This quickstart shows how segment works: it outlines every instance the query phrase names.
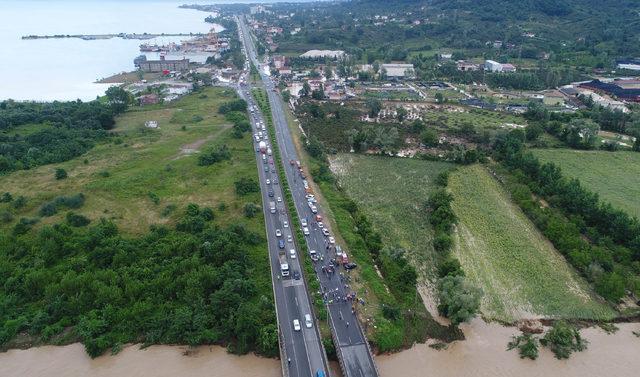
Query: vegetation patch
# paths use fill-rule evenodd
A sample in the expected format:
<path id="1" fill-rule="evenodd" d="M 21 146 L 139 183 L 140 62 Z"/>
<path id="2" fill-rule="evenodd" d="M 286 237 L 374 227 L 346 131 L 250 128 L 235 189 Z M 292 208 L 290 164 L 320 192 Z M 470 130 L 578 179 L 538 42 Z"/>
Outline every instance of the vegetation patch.
<path id="1" fill-rule="evenodd" d="M 449 187 L 454 198 L 453 208 L 458 220 L 455 251 L 467 276 L 484 290 L 485 295 L 480 309 L 486 318 L 510 322 L 523 318 L 542 316 L 560 318 L 606 319 L 616 314 L 610 307 L 595 298 L 586 282 L 571 269 L 562 257 L 525 216 L 511 201 L 508 195 L 481 165 L 473 165 L 460 168 L 449 177 Z"/>
<path id="2" fill-rule="evenodd" d="M 640 153 L 634 152 L 622 152 L 586 151 L 563 149 L 534 149 L 533 153 L 543 162 L 552 162 L 560 167 L 566 176 L 578 178 L 584 187 L 596 193 L 605 201 L 609 202 L 615 207 L 628 212 L 632 216 L 640 217 Z"/>

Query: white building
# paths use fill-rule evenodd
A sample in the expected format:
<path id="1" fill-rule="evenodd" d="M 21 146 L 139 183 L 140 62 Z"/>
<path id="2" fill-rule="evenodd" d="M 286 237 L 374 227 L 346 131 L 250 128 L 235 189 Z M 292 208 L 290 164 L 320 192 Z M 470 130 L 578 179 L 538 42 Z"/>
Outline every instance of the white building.
<path id="1" fill-rule="evenodd" d="M 486 60 L 484 66 L 485 70 L 492 72 L 502 72 L 502 64 L 492 60 Z"/>
<path id="2" fill-rule="evenodd" d="M 341 50 L 309 50 L 301 55 L 301 57 L 306 58 L 316 58 L 323 57 L 338 58 L 342 58 L 345 54 L 345 52 Z"/>

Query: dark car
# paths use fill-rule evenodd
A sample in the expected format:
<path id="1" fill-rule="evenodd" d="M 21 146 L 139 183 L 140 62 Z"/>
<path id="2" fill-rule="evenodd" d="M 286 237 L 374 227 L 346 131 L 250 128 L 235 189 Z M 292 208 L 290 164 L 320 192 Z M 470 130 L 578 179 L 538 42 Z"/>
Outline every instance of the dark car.
<path id="1" fill-rule="evenodd" d="M 294 271 L 293 274 L 293 278 L 296 280 L 300 280 L 301 275 L 300 274 L 298 271 Z"/>
<path id="2" fill-rule="evenodd" d="M 352 262 L 350 263 L 348 263 L 344 265 L 344 268 L 348 270 L 355 269 L 357 266 L 357 264 Z"/>
<path id="3" fill-rule="evenodd" d="M 269 191 L 268 194 L 269 197 L 274 197 L 274 192 L 273 191 Z"/>
<path id="4" fill-rule="evenodd" d="M 284 240 L 280 239 L 278 242 L 278 245 L 280 249 L 284 249 L 285 248 L 285 244 Z"/>
<path id="5" fill-rule="evenodd" d="M 267 166 L 265 166 L 264 169 L 265 172 L 269 172 L 269 167 Z"/>

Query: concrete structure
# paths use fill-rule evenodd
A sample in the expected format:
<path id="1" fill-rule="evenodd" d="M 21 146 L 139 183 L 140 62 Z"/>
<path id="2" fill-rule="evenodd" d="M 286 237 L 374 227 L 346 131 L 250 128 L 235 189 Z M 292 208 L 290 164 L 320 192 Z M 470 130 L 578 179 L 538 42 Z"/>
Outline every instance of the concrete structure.
<path id="1" fill-rule="evenodd" d="M 384 69 L 388 78 L 411 78 L 415 76 L 415 70 L 413 64 L 382 64 L 380 68 L 382 72 L 383 68 Z"/>
<path id="2" fill-rule="evenodd" d="M 345 53 L 344 51 L 340 50 L 309 50 L 301 55 L 301 57 L 306 58 L 315 58 L 328 57 L 333 58 L 335 59 L 344 57 Z"/>
<path id="3" fill-rule="evenodd" d="M 617 68 L 620 69 L 632 70 L 636 71 L 640 71 L 640 59 L 631 59 L 629 60 L 623 60 L 617 61 Z"/>
<path id="4" fill-rule="evenodd" d="M 171 60 L 167 60 L 164 56 L 160 56 L 160 60 L 156 60 L 136 59 L 137 67 L 143 71 L 148 72 L 161 72 L 166 70 L 169 71 L 181 71 L 189 69 L 189 59 Z"/>

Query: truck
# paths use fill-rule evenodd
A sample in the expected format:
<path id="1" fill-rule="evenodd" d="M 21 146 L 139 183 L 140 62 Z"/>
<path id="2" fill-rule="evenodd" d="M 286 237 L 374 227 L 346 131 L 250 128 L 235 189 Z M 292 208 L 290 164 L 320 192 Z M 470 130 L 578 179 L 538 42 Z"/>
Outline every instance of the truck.
<path id="1" fill-rule="evenodd" d="M 259 148 L 262 154 L 266 153 L 267 149 L 267 145 L 265 141 L 260 141 L 259 144 Z"/>
<path id="2" fill-rule="evenodd" d="M 284 278 L 285 277 L 289 276 L 289 267 L 288 263 L 284 262 L 280 264 L 281 274 Z"/>
<path id="3" fill-rule="evenodd" d="M 269 203 L 270 213 L 275 214 L 276 212 L 276 203 L 274 201 L 270 201 Z"/>

